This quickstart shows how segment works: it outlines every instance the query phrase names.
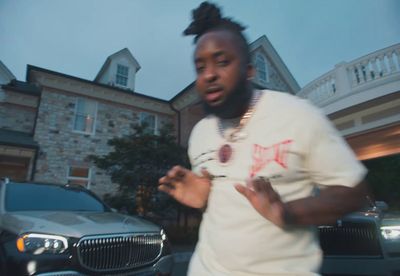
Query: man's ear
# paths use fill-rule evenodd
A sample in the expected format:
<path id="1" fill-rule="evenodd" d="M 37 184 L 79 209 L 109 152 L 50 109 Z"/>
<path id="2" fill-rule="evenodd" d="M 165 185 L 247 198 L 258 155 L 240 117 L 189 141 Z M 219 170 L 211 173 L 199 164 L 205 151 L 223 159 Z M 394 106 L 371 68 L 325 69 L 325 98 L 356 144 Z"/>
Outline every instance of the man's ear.
<path id="1" fill-rule="evenodd" d="M 254 67 L 250 62 L 247 66 L 247 80 L 252 80 L 254 78 L 255 74 L 255 69 Z"/>

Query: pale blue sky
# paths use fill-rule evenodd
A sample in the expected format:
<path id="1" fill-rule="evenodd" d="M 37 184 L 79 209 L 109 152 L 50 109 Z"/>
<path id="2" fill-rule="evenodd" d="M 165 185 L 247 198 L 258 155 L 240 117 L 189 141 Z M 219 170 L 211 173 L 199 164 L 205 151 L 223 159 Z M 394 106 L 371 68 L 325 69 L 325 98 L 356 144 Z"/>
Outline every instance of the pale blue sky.
<path id="1" fill-rule="evenodd" d="M 170 99 L 194 80 L 194 72 L 191 60 L 193 48 L 192 37 L 184 37 L 180 34 L 190 21 L 191 10 L 200 4 L 202 0 L 0 0 L 0 59 L 14 74 L 20 80 L 25 80 L 26 65 L 30 64 L 85 79 L 93 80 L 107 57 L 125 47 L 131 51 L 142 67 L 137 75 L 136 92 L 164 99 Z M 215 3 L 222 7 L 224 15 L 230 16 L 248 27 L 246 34 L 250 42 L 265 34 L 285 63 L 301 87 L 330 70 L 341 61 L 350 61 L 372 52 L 400 42 L 400 0 L 216 0 Z"/>

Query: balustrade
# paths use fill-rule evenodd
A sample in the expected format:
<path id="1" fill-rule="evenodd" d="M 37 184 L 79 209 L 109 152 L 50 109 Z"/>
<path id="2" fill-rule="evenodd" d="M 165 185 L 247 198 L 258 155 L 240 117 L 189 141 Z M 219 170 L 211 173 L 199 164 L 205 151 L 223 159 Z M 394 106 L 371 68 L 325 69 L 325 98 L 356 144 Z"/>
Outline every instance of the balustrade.
<path id="1" fill-rule="evenodd" d="M 300 90 L 298 96 L 305 98 L 307 98 L 316 104 L 322 106 L 339 98 L 348 95 L 350 95 L 363 86 L 386 78 L 393 75 L 400 75 L 400 44 L 396 44 L 392 46 L 382 49 L 348 63 L 343 63 L 339 64 L 332 70 L 313 81 Z"/>

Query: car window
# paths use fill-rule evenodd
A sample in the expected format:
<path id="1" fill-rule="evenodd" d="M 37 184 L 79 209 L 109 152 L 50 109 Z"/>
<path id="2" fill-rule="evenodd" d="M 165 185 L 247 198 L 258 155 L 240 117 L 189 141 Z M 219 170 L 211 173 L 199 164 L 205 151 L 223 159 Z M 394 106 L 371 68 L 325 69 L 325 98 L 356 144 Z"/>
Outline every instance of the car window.
<path id="1" fill-rule="evenodd" d="M 45 210 L 77 211 L 108 211 L 104 204 L 96 198 L 83 190 L 75 188 L 68 188 L 56 185 L 41 185 L 25 183 L 20 183 L 16 184 L 12 184 L 7 186 L 5 198 L 5 207 L 6 211 L 22 211 Z"/>

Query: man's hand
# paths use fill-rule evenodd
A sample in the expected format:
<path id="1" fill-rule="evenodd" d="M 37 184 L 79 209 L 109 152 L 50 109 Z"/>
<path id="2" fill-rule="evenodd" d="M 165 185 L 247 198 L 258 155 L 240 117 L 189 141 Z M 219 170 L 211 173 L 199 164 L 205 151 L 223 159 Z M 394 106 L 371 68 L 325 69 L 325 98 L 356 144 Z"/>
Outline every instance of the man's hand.
<path id="1" fill-rule="evenodd" d="M 257 178 L 247 182 L 245 186 L 237 184 L 235 188 L 248 199 L 252 206 L 265 218 L 280 227 L 288 225 L 318 225 L 335 223 L 337 219 L 348 213 L 355 211 L 362 207 L 365 202 L 365 196 L 369 193 L 366 184 L 362 182 L 352 188 L 339 185 L 324 187 L 317 196 L 310 196 L 283 203 L 280 198 L 279 194 L 275 192 L 270 183 L 267 179 Z"/>
<path id="2" fill-rule="evenodd" d="M 202 208 L 206 205 L 211 185 L 211 178 L 209 174 L 206 170 L 202 170 L 202 176 L 198 176 L 191 171 L 180 166 L 174 166 L 167 174 L 167 175 L 159 179 L 159 185 L 158 189 L 168 194 L 174 198 L 174 199 L 183 204 L 193 208 Z"/>
<path id="3" fill-rule="evenodd" d="M 278 193 L 274 191 L 268 179 L 262 178 L 256 178 L 247 181 L 246 186 L 241 185 L 239 184 L 235 185 L 236 190 L 246 197 L 254 208 L 259 214 L 273 223 L 278 226 L 282 228 L 285 224 L 285 207 L 283 202 L 282 202 Z"/>

